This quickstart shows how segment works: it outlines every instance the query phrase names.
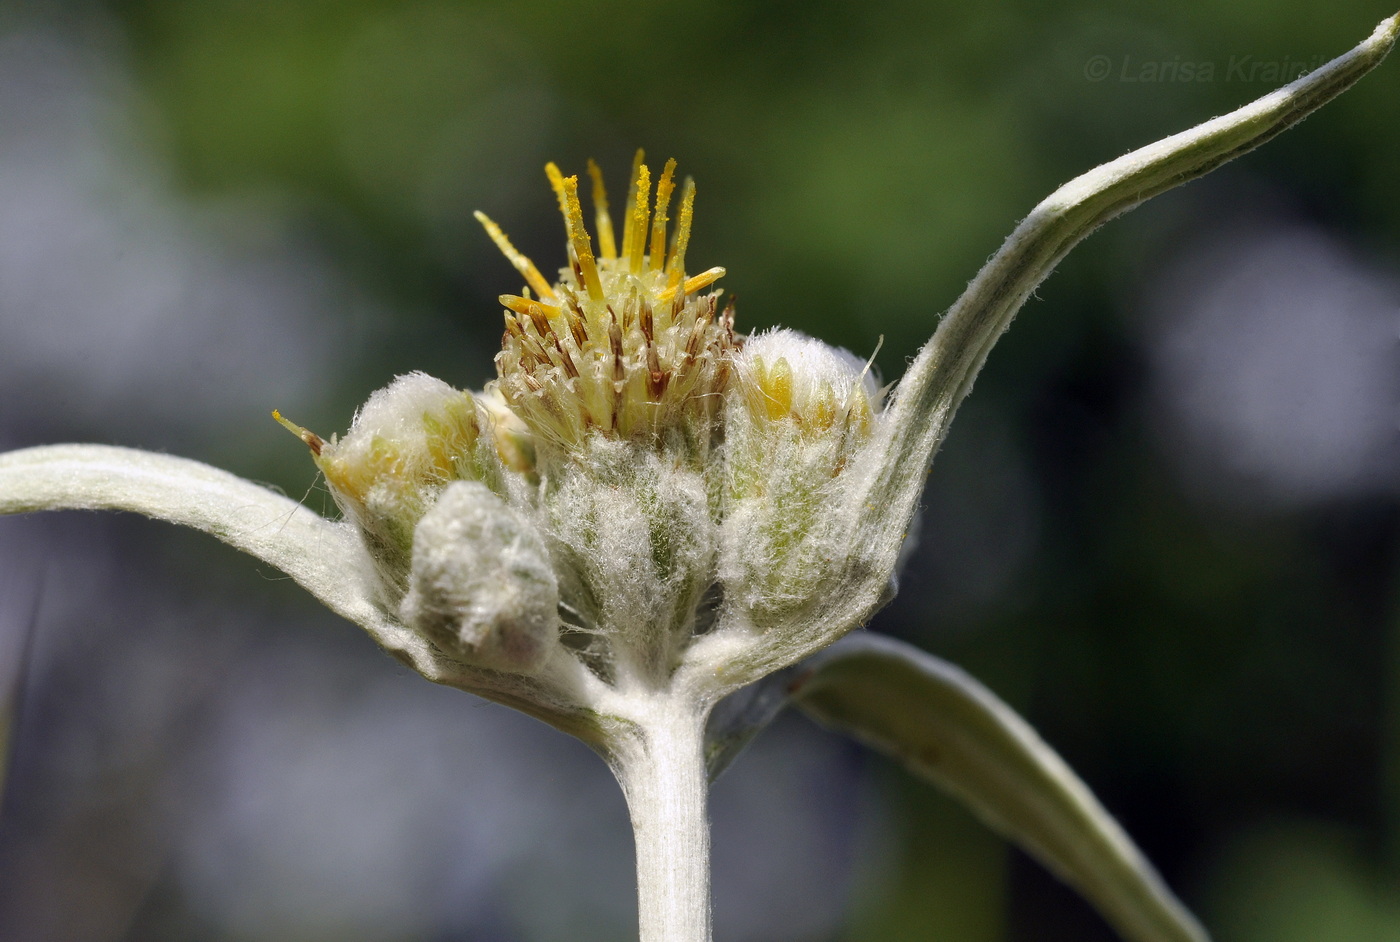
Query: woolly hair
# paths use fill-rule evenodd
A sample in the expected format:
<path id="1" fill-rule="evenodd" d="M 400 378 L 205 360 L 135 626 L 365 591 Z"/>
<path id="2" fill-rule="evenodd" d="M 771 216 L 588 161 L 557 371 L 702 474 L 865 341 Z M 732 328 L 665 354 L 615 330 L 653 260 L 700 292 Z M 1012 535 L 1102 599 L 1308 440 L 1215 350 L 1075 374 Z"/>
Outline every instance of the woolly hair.
<path id="1" fill-rule="evenodd" d="M 479 482 L 458 482 L 449 485 L 419 522 L 414 536 L 410 588 L 400 608 L 401 618 L 445 650 L 474 666 L 515 673 L 529 673 L 544 660 L 558 633 L 558 585 L 537 528 Z"/>
<path id="2" fill-rule="evenodd" d="M 705 470 L 692 467 L 641 442 L 626 442 L 597 433 L 586 438 L 577 461 L 561 462 L 542 489 L 539 510 L 561 582 L 561 594 L 580 631 L 591 636 L 590 649 L 617 668 L 617 678 L 636 677 L 653 684 L 668 676 L 696 630 L 697 614 L 706 590 L 714 583 L 718 531 Z"/>

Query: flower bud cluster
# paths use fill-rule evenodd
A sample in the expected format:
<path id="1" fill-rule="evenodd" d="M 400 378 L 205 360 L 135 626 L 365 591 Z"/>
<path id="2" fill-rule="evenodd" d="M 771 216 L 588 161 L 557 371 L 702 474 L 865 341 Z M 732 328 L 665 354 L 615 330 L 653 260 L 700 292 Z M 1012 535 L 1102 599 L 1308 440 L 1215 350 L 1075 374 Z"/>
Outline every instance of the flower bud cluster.
<path id="1" fill-rule="evenodd" d="M 812 629 L 839 608 L 842 632 L 872 612 L 884 594 L 890 566 L 860 556 L 857 469 L 880 424 L 881 396 L 866 363 L 811 338 L 781 329 L 746 339 L 734 331 L 734 308 L 708 289 L 723 269 L 688 277 L 684 267 L 696 188 L 683 184 L 678 225 L 667 242 L 674 161 L 668 163 L 652 195 L 649 172 L 638 154 L 620 246 L 616 243 L 600 174 L 592 166 L 599 253 L 583 223 L 575 179 L 548 167 L 568 233 L 568 266 L 551 285 L 493 222 L 478 214 L 487 231 L 527 282 L 521 294 L 503 296 L 506 329 L 496 361 L 498 378 L 476 397 L 418 373 L 400 378 L 370 399 L 343 440 L 312 443 L 321 469 L 347 517 L 357 525 L 400 619 L 439 650 L 474 668 L 533 677 L 552 653 L 571 655 L 602 681 L 622 689 L 658 689 L 684 668 L 700 640 L 729 654 L 704 668 L 717 690 L 796 660 L 835 636 Z"/>

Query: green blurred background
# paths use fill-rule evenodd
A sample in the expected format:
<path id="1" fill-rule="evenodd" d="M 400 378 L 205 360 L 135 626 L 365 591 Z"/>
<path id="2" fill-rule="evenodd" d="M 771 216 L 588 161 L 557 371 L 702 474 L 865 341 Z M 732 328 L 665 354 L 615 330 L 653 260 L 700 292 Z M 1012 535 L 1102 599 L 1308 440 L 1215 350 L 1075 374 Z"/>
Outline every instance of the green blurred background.
<path id="1" fill-rule="evenodd" d="M 0 22 L 0 446 L 86 439 L 168 450 L 207 460 L 328 506 L 302 448 L 266 417 L 274 407 L 323 434 L 344 428 L 369 391 L 414 368 L 475 389 L 488 379 L 501 325 L 495 296 L 519 284 L 470 215 L 484 209 L 548 272 L 563 261 L 561 226 L 541 167 L 552 158 L 571 174 L 595 156 L 618 191 L 634 148 L 677 160 L 699 185 L 691 267 L 726 266 L 744 330 L 790 325 L 875 359 L 891 382 L 986 256 L 1042 195 L 1088 167 L 1247 101 L 1354 44 L 1391 10 L 1384 5 L 1194 0 L 1142 11 L 1098 0 L 1059 2 L 490 3 L 344 0 L 142 0 L 52 3 L 6 0 Z M 1267 147 L 1095 234 L 1039 291 L 994 353 L 935 466 L 900 596 L 872 625 L 965 666 L 1018 707 L 1083 776 L 1222 942 L 1400 939 L 1400 513 L 1400 289 L 1400 62 L 1390 62 L 1346 97 Z M 630 848 L 619 801 L 597 760 L 550 732 L 416 681 L 282 581 L 200 537 L 135 520 L 63 518 L 0 527 L 0 620 L 12 659 L 25 632 L 35 635 L 0 833 L 0 936 L 9 939 L 624 939 L 631 929 Z M 716 789 L 718 940 L 1109 940 L 1113 935 L 1075 896 L 952 804 L 885 763 L 791 720 L 778 724 Z"/>

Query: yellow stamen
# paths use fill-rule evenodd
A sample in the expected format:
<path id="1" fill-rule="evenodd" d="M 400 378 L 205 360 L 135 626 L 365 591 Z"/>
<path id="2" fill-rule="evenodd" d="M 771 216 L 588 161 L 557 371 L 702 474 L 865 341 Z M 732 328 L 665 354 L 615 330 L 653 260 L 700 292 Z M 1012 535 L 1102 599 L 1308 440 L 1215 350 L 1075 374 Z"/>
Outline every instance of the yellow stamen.
<path id="1" fill-rule="evenodd" d="M 723 267 L 715 267 L 688 279 L 680 287 L 682 294 L 689 294 L 700 290 L 712 284 L 727 273 Z M 671 286 L 662 291 L 656 296 L 659 303 L 671 300 L 677 294 L 677 286 Z"/>
<path id="2" fill-rule="evenodd" d="M 604 260 L 614 260 L 617 256 L 615 240 L 606 193 L 600 168 L 591 157 L 586 164 L 593 183 L 592 197 L 595 208 L 596 224 L 601 255 Z"/>
<path id="3" fill-rule="evenodd" d="M 507 294 L 500 296 L 499 300 L 501 304 L 510 310 L 530 318 L 535 324 L 542 336 L 548 332 L 552 332 L 552 328 L 548 326 L 548 319 L 562 316 L 563 312 L 562 308 Z"/>
<path id="4" fill-rule="evenodd" d="M 719 419 L 719 406 L 740 340 L 734 333 L 732 304 L 720 311 L 714 284 L 726 271 L 717 267 L 690 278 L 686 268 L 694 211 L 695 182 L 678 175 L 675 160 L 651 170 L 638 150 L 624 201 L 619 194 L 616 219 L 597 163 L 588 161 L 588 175 L 565 177 L 552 162 L 545 168 L 566 225 L 567 264 L 548 298 L 532 284 L 500 298 L 506 326 L 498 366 L 498 387 L 504 405 L 542 441 L 572 447 L 594 433 L 629 439 L 657 435 L 681 422 L 703 443 Z M 792 421 L 794 407 L 802 408 L 799 423 L 839 421 L 846 401 L 824 402 L 814 410 L 803 401 L 789 361 L 763 369 L 745 392 L 756 415 Z M 585 227 L 580 187 L 590 179 L 597 229 Z M 328 442 L 322 462 L 334 461 L 337 452 Z"/>
<path id="5" fill-rule="evenodd" d="M 654 271 L 662 271 L 664 263 L 667 213 L 674 185 L 673 176 L 677 162 L 672 158 L 667 161 L 656 189 L 650 247 L 650 268 Z"/>
<path id="6" fill-rule="evenodd" d="M 553 299 L 555 294 L 548 282 L 529 258 L 515 248 L 501 228 L 481 211 L 475 211 L 475 218 L 481 223 L 500 251 L 525 278 L 530 287 L 542 298 Z"/>
<path id="7" fill-rule="evenodd" d="M 726 268 L 716 266 L 685 280 L 683 290 L 685 294 L 693 293 L 711 285 L 726 274 Z"/>
<path id="8" fill-rule="evenodd" d="M 632 243 L 636 237 L 633 215 L 631 208 L 635 201 L 638 181 L 644 157 L 644 151 L 639 148 L 635 153 L 629 181 L 627 199 L 624 204 L 623 237 L 621 251 L 621 258 L 630 259 Z"/>
<path id="9" fill-rule="evenodd" d="M 276 421 L 298 437 L 309 447 L 313 454 L 319 457 L 325 441 L 313 432 L 290 421 L 280 414 L 279 410 L 273 409 L 271 415 Z"/>
<path id="10" fill-rule="evenodd" d="M 592 301 L 603 302 L 605 298 L 592 249 L 591 240 L 583 222 L 581 207 L 577 191 L 578 176 L 571 176 L 562 181 L 564 195 L 567 205 L 565 217 L 570 241 L 579 265 L 584 284 Z"/>
<path id="11" fill-rule="evenodd" d="M 562 314 L 563 309 L 558 306 L 535 301 L 531 299 L 503 293 L 499 298 L 500 303 L 511 310 L 531 317 L 531 310 L 537 310 L 549 317 L 556 317 Z"/>
<path id="12" fill-rule="evenodd" d="M 684 261 L 691 230 L 695 192 L 694 178 L 687 177 L 683 185 L 680 215 L 667 265 L 668 279 L 668 287 L 674 289 L 684 279 Z"/>
<path id="13" fill-rule="evenodd" d="M 642 261 L 645 248 L 648 214 L 648 204 L 650 193 L 650 177 L 649 170 L 645 164 L 640 164 L 638 171 L 635 198 L 631 219 L 631 230 L 632 236 L 629 246 L 628 264 L 630 273 L 638 275 L 642 273 Z"/>
<path id="14" fill-rule="evenodd" d="M 563 182 L 563 177 L 557 165 L 551 161 L 546 164 L 545 168 L 546 174 L 557 198 L 561 212 L 567 217 L 567 205 Z"/>

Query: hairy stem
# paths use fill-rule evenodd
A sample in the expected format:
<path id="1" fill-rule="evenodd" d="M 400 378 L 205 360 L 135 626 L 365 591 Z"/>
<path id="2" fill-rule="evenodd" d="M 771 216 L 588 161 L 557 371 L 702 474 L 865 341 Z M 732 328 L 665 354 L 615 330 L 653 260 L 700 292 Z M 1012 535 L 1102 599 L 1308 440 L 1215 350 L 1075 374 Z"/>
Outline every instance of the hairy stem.
<path id="1" fill-rule="evenodd" d="M 640 942 L 711 942 L 711 925 L 709 823 L 707 813 L 708 781 L 702 746 L 706 711 L 682 697 L 659 697 L 639 720 L 638 732 L 615 756 L 614 767 L 627 798 L 636 846 Z"/>

